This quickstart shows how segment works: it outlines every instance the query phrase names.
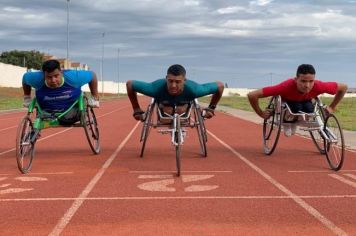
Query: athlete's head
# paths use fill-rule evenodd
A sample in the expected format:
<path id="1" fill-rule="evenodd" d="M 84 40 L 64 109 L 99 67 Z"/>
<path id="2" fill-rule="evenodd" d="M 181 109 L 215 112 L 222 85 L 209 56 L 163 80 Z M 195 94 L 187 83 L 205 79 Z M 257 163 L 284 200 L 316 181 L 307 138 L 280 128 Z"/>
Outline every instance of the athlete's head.
<path id="1" fill-rule="evenodd" d="M 42 72 L 43 70 L 46 85 L 51 88 L 56 88 L 61 86 L 62 82 L 62 73 L 61 69 L 60 64 L 57 60 L 48 60 L 44 62 L 42 66 Z"/>
<path id="2" fill-rule="evenodd" d="M 296 82 L 297 88 L 300 93 L 307 93 L 311 91 L 314 85 L 315 77 L 315 70 L 313 66 L 309 64 L 303 64 L 298 67 L 295 80 Z"/>
<path id="3" fill-rule="evenodd" d="M 171 66 L 170 66 L 167 71 L 167 77 L 166 75 L 167 85 L 167 89 L 169 94 L 173 96 L 176 96 L 182 93 L 184 88 L 184 84 L 186 79 L 186 71 L 184 67 L 180 65 L 176 64 Z"/>

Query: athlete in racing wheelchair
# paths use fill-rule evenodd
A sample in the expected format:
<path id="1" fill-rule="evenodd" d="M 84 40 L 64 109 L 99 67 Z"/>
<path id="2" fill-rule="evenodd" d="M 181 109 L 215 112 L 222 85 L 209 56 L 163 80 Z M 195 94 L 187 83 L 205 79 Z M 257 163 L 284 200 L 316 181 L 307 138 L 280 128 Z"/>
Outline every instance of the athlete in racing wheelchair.
<path id="1" fill-rule="evenodd" d="M 315 70 L 313 66 L 308 64 L 301 64 L 297 70 L 296 77 L 287 80 L 277 85 L 266 87 L 253 91 L 248 94 L 248 98 L 252 107 L 259 116 L 264 119 L 263 131 L 264 147 L 264 151 L 267 155 L 271 155 L 275 149 L 280 135 L 282 125 L 286 136 L 292 136 L 296 131 L 297 126 L 301 126 L 305 130 L 309 132 L 314 143 L 322 155 L 325 154 L 331 169 L 337 171 L 342 167 L 344 156 L 344 148 L 345 148 L 343 135 L 341 127 L 336 117 L 333 113 L 346 92 L 347 88 L 345 84 L 333 82 L 323 82 L 315 79 Z M 324 106 L 317 96 L 324 93 L 335 95 L 329 106 Z M 268 105 L 267 109 L 263 110 L 260 108 L 258 100 L 261 98 L 273 96 Z"/>
<path id="2" fill-rule="evenodd" d="M 95 73 L 91 71 L 65 70 L 61 70 L 60 63 L 56 60 L 49 60 L 43 63 L 42 71 L 25 73 L 23 77 L 24 106 L 29 108 L 26 115 L 22 120 L 18 128 L 16 142 L 16 152 L 18 167 L 22 173 L 26 173 L 31 169 L 35 151 L 35 145 L 42 129 L 52 127 L 61 127 L 66 126 L 83 127 L 92 151 L 97 155 L 100 151 L 99 132 L 93 107 L 99 107 L 97 87 L 97 79 Z M 89 82 L 92 97 L 85 96 L 81 90 L 81 86 Z M 31 99 L 31 88 L 35 87 L 35 97 Z"/>
<path id="3" fill-rule="evenodd" d="M 141 155 L 142 158 L 147 138 L 151 127 L 166 127 L 159 132 L 172 134 L 172 143 L 176 149 L 177 175 L 180 176 L 180 147 L 183 142 L 185 133 L 184 127 L 196 127 L 198 131 L 199 139 L 203 155 L 206 157 L 207 153 L 205 144 L 206 140 L 206 135 L 202 113 L 203 112 L 204 118 L 208 119 L 214 116 L 214 110 L 222 95 L 224 87 L 221 82 L 216 82 L 203 84 L 199 84 L 186 79 L 186 72 L 183 66 L 175 64 L 169 67 L 167 71 L 167 75 L 165 79 L 160 79 L 151 83 L 147 83 L 142 81 L 127 81 L 127 91 L 134 111 L 133 115 L 135 119 L 143 121 L 144 123 L 141 135 L 142 146 Z M 138 92 L 153 98 L 145 113 L 140 107 L 137 97 Z M 196 99 L 196 98 L 212 94 L 212 97 L 209 106 L 202 111 Z"/>

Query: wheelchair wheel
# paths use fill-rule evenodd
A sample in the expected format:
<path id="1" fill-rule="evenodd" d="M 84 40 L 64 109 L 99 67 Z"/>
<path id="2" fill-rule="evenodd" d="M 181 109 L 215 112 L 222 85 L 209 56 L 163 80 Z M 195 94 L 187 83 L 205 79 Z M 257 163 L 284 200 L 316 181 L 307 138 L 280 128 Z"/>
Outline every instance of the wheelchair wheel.
<path id="1" fill-rule="evenodd" d="M 272 154 L 276 147 L 280 136 L 281 129 L 282 113 L 282 109 L 281 100 L 280 96 L 276 96 L 272 97 L 268 105 L 267 109 L 268 109 L 272 110 L 272 114 L 269 118 L 264 120 L 263 125 L 263 138 L 264 150 L 265 154 L 270 155 Z"/>
<path id="2" fill-rule="evenodd" d="M 21 173 L 25 174 L 29 172 L 32 166 L 32 164 L 35 152 L 35 141 L 37 140 L 32 140 L 35 133 L 35 132 L 31 119 L 27 116 L 22 119 L 22 120 L 17 130 L 16 145 L 16 156 L 18 168 L 21 172 Z"/>
<path id="3" fill-rule="evenodd" d="M 195 108 L 195 119 L 198 136 L 201 150 L 203 156 L 206 157 L 207 157 L 207 150 L 206 145 L 207 139 L 207 135 L 203 117 L 202 117 L 200 108 L 196 107 Z"/>
<path id="4" fill-rule="evenodd" d="M 320 154 L 324 154 L 326 153 L 324 148 L 325 146 L 325 140 L 323 136 L 322 137 L 321 132 L 320 130 L 317 130 L 313 131 L 309 131 L 310 134 L 313 141 L 313 142 L 320 153 Z"/>
<path id="5" fill-rule="evenodd" d="M 175 144 L 176 158 L 177 175 L 178 177 L 180 176 L 181 168 L 180 154 L 181 150 L 181 130 L 180 119 L 177 117 L 175 117 L 175 133 L 174 131 L 176 146 Z"/>
<path id="6" fill-rule="evenodd" d="M 336 117 L 332 114 L 330 114 L 327 118 L 325 123 L 324 126 L 324 131 L 326 134 L 328 138 L 326 139 L 324 144 L 325 154 L 329 165 L 332 170 L 336 171 L 340 170 L 343 164 L 344 160 L 344 155 L 345 149 L 344 138 L 342 130 L 340 125 Z"/>
<path id="7" fill-rule="evenodd" d="M 81 113 L 81 122 L 84 128 L 87 139 L 91 149 L 92 150 L 94 154 L 99 154 L 101 147 L 100 149 L 99 131 L 97 122 L 95 114 L 93 108 L 86 105 L 85 110 L 85 111 Z M 87 97 L 83 99 L 87 100 Z M 87 102 L 84 103 L 87 104 Z"/>
<path id="8" fill-rule="evenodd" d="M 152 124 L 152 117 L 155 104 L 156 103 L 152 103 L 148 106 L 147 111 L 147 113 L 143 125 L 141 133 L 140 142 L 142 142 L 142 144 L 140 156 L 142 159 L 144 152 L 147 140 Z"/>
<path id="9" fill-rule="evenodd" d="M 325 140 L 323 136 L 322 135 L 320 130 L 312 130 L 314 131 L 309 131 L 310 134 L 314 144 L 318 150 L 321 154 L 325 154 L 325 150 L 324 148 L 325 144 Z M 316 97 L 314 106 L 318 106 L 315 108 L 317 108 L 316 112 L 317 114 L 321 119 L 324 124 L 326 115 L 325 114 L 324 109 L 322 106 L 322 104 L 319 98 L 317 98 Z"/>

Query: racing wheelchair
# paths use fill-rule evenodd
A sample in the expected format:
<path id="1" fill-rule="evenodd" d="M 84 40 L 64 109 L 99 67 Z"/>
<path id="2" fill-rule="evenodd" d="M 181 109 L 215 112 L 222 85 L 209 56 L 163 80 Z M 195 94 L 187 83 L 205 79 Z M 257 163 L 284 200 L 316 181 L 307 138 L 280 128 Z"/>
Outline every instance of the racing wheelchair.
<path id="1" fill-rule="evenodd" d="M 93 108 L 88 105 L 88 97 L 82 93 L 81 93 L 80 97 L 65 111 L 62 113 L 48 113 L 42 110 L 37 101 L 36 98 L 32 99 L 26 115 L 22 120 L 18 127 L 16 141 L 16 156 L 18 168 L 23 174 L 28 173 L 31 169 L 35 153 L 35 148 L 36 142 L 40 136 L 41 130 L 46 128 L 59 127 L 83 127 L 90 147 L 94 154 L 99 154 L 100 150 L 99 130 L 95 114 Z M 79 121 L 71 125 L 65 125 L 61 124 L 60 119 L 70 112 L 76 107 L 78 108 L 80 118 Z"/>
<path id="2" fill-rule="evenodd" d="M 280 96 L 275 96 L 270 99 L 267 109 L 271 110 L 271 115 L 268 119 L 264 119 L 263 126 L 263 142 L 265 154 L 270 155 L 273 153 L 277 145 L 281 131 L 281 127 L 287 123 L 286 118 L 288 115 L 288 118 L 292 117 L 294 124 L 300 127 L 300 129 L 305 131 L 310 134 L 311 138 L 317 149 L 321 154 L 325 155 L 328 163 L 332 170 L 337 171 L 341 169 L 344 161 L 345 143 L 342 129 L 338 120 L 334 114 L 330 114 L 326 111 L 326 107 L 318 97 L 313 99 L 314 111 L 311 113 L 297 112 L 299 113 L 293 113 L 287 103 L 283 102 Z"/>
<path id="3" fill-rule="evenodd" d="M 146 144 L 151 128 L 161 128 L 157 131 L 162 134 L 171 134 L 171 142 L 175 149 L 177 176 L 180 176 L 181 168 L 181 162 L 180 158 L 181 148 L 184 142 L 184 138 L 186 137 L 187 128 L 196 128 L 199 139 L 201 152 L 203 157 L 207 157 L 207 150 L 206 146 L 207 138 L 207 132 L 204 123 L 204 119 L 202 115 L 202 111 L 197 99 L 194 100 L 185 105 L 183 113 L 179 114 L 178 110 L 179 106 L 174 104 L 172 114 L 169 114 L 164 111 L 162 104 L 159 104 L 153 97 L 144 115 L 145 119 L 144 118 L 140 141 L 142 144 L 140 157 L 143 157 Z"/>

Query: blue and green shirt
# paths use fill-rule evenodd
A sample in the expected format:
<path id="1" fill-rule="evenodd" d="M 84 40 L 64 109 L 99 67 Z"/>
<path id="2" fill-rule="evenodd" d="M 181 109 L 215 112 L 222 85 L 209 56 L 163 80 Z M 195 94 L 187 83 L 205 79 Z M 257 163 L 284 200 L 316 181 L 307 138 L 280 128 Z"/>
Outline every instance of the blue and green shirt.
<path id="1" fill-rule="evenodd" d="M 41 108 L 45 111 L 50 113 L 57 112 L 63 112 L 69 108 L 79 97 L 81 93 L 81 86 L 82 86 L 90 82 L 93 78 L 93 71 L 69 70 L 63 70 L 63 83 L 60 87 L 56 88 L 51 88 L 47 87 L 45 83 L 44 74 L 42 71 L 34 72 L 28 72 L 24 74 L 22 82 L 23 83 L 35 88 L 35 93 L 37 101 Z"/>

